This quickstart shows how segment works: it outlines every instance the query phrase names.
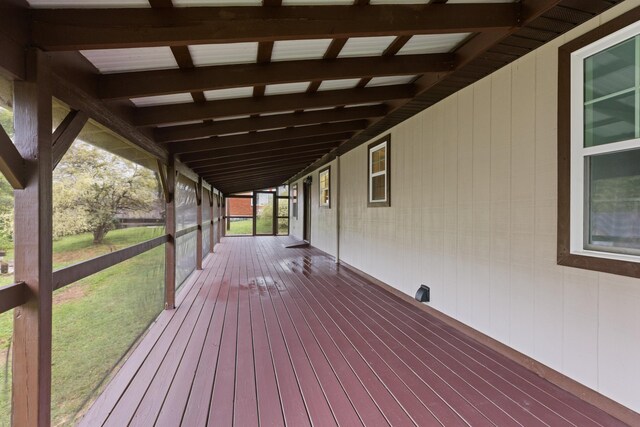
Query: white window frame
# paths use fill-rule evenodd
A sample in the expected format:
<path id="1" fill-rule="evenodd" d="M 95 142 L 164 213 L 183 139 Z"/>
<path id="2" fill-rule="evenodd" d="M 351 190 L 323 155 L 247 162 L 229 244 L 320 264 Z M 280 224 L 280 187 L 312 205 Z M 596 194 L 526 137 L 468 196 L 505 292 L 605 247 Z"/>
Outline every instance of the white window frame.
<path id="1" fill-rule="evenodd" d="M 386 203 L 388 200 L 389 194 L 387 174 L 388 172 L 388 148 L 387 139 L 379 144 L 369 148 L 369 160 L 368 158 L 369 166 L 368 170 L 369 172 L 369 192 L 368 199 L 369 203 Z M 379 176 L 385 176 L 384 182 L 385 186 L 384 199 L 380 199 L 376 200 L 373 199 L 373 178 L 377 177 Z M 384 171 L 373 173 L 373 154 L 384 148 L 385 150 Z"/>
<path id="2" fill-rule="evenodd" d="M 593 248 L 588 248 L 586 238 L 588 231 L 586 220 L 588 211 L 587 201 L 585 197 L 585 184 L 587 180 L 585 165 L 588 157 L 600 154 L 621 152 L 633 149 L 640 149 L 640 139 L 637 134 L 635 139 L 588 147 L 584 147 L 584 63 L 585 59 L 606 49 L 636 36 L 640 34 L 640 21 L 602 38 L 576 51 L 571 54 L 571 146 L 570 219 L 570 254 L 640 263 L 640 256 L 616 252 L 610 252 Z M 639 92 L 636 90 L 636 115 L 640 114 L 640 105 Z M 636 68 L 640 71 L 640 52 L 636 52 Z M 636 117 L 637 123 L 640 123 L 640 118 Z"/>
<path id="3" fill-rule="evenodd" d="M 325 208 L 330 208 L 331 202 L 331 178 L 330 167 L 325 168 L 319 171 L 318 181 L 319 195 L 319 206 Z M 327 176 L 327 201 L 324 203 L 323 198 L 322 178 L 325 173 Z"/>

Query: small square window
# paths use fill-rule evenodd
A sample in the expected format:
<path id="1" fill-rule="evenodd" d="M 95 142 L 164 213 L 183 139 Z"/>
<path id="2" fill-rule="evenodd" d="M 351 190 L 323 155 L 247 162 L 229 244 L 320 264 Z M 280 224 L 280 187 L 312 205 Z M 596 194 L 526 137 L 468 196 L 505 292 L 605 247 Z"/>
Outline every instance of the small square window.
<path id="1" fill-rule="evenodd" d="M 327 167 L 319 172 L 319 191 L 320 207 L 330 208 L 330 167 Z"/>
<path id="2" fill-rule="evenodd" d="M 390 137 L 388 136 L 369 145 L 368 150 L 368 207 L 386 207 L 390 206 L 390 186 L 389 159 Z"/>

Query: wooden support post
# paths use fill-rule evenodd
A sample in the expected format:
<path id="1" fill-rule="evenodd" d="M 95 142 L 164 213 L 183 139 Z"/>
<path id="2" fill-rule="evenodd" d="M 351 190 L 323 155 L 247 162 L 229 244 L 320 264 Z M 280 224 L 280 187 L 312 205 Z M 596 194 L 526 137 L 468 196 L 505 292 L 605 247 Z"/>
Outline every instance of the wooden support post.
<path id="1" fill-rule="evenodd" d="M 203 246 L 203 211 L 204 207 L 203 200 L 203 186 L 202 179 L 200 176 L 196 185 L 197 214 L 197 236 L 196 259 L 196 266 L 197 270 L 202 270 Z"/>
<path id="2" fill-rule="evenodd" d="M 213 188 L 209 191 L 208 208 L 210 211 L 210 229 L 209 233 L 210 245 L 209 244 L 210 249 L 210 253 L 214 253 L 215 245 L 214 230 L 214 226 L 215 216 L 213 216 L 217 214 L 214 209 L 214 197 Z"/>
<path id="3" fill-rule="evenodd" d="M 15 145 L 25 161 L 26 177 L 24 189 L 15 191 L 15 280 L 23 282 L 29 287 L 29 301 L 14 310 L 14 320 L 12 399 L 12 425 L 28 427 L 32 426 L 45 427 L 50 425 L 51 403 L 52 291 L 52 100 L 48 57 L 41 51 L 34 49 L 27 52 L 26 77 L 25 81 L 16 81 L 14 85 L 14 107 Z"/>
<path id="4" fill-rule="evenodd" d="M 166 199 L 165 201 L 166 205 L 166 232 L 169 237 L 165 247 L 166 249 L 165 253 L 166 257 L 165 266 L 165 309 L 170 310 L 175 308 L 176 274 L 176 223 L 175 200 L 175 184 L 176 180 L 175 163 L 175 158 L 171 156 L 167 167 L 165 191 Z"/>

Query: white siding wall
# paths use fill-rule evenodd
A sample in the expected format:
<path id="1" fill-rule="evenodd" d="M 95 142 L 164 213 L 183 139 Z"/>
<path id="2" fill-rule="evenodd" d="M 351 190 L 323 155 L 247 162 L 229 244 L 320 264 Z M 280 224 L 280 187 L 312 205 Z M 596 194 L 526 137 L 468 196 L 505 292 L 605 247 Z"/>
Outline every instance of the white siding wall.
<path id="1" fill-rule="evenodd" d="M 630 0 L 401 124 L 391 130 L 391 208 L 366 208 L 367 143 L 344 155 L 341 160 L 340 259 L 412 296 L 422 283 L 431 286 L 432 306 L 495 338 L 635 410 L 640 412 L 640 285 L 640 280 L 556 266 L 557 48 L 563 43 L 640 4 L 640 0 Z M 335 190 L 331 210 L 318 208 L 318 171 L 313 173 L 312 244 L 335 256 Z M 300 197 L 299 221 L 292 220 L 292 234 L 302 237 L 302 201 Z M 332 190 L 337 186 L 332 165 Z"/>
<path id="2" fill-rule="evenodd" d="M 335 257 L 337 254 L 337 234 L 336 230 L 338 209 L 337 210 L 338 178 L 337 161 L 335 160 L 328 164 L 330 167 L 330 208 L 322 207 L 319 206 L 319 169 L 311 173 L 312 178 L 311 191 L 311 245 Z M 291 218 L 291 229 L 290 234 L 300 239 L 303 237 L 304 205 L 303 187 L 302 180 L 298 182 L 298 220 Z M 320 169 L 325 169 L 326 165 Z"/>

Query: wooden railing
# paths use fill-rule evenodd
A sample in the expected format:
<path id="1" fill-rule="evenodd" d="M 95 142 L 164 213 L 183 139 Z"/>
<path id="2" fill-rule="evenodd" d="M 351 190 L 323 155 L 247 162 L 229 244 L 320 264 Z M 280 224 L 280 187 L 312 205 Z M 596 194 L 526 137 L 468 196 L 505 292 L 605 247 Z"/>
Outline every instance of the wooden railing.
<path id="1" fill-rule="evenodd" d="M 120 263 L 148 251 L 168 242 L 170 236 L 166 234 L 150 240 L 149 240 L 103 255 L 54 271 L 53 274 L 53 289 L 56 290 Z"/>
<path id="2" fill-rule="evenodd" d="M 20 282 L 0 287 L 0 314 L 26 303 L 29 298 L 29 290 L 24 282 Z"/>

